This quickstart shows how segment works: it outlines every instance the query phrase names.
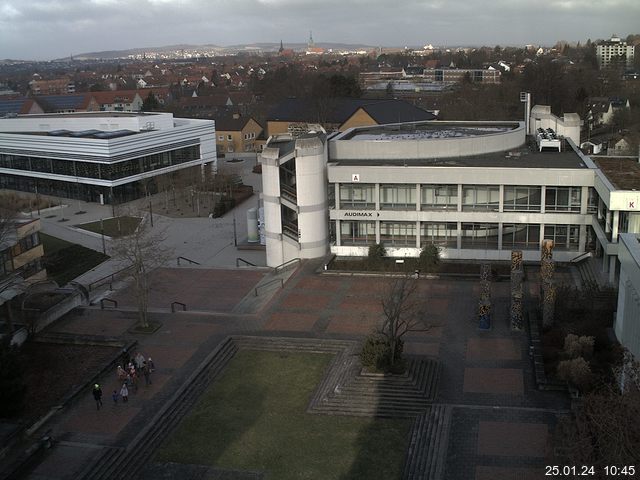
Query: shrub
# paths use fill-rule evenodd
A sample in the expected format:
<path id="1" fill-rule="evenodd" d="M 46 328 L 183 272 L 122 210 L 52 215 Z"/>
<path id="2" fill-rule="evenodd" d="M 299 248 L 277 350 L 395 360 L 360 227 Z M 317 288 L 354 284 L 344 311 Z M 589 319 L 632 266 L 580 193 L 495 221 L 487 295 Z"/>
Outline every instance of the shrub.
<path id="1" fill-rule="evenodd" d="M 418 261 L 419 267 L 422 271 L 427 272 L 432 272 L 436 270 L 440 262 L 440 249 L 432 243 L 430 244 L 426 244 L 421 250 Z"/>
<path id="2" fill-rule="evenodd" d="M 396 364 L 391 366 L 391 347 L 389 341 L 385 336 L 378 334 L 373 334 L 366 338 L 360 354 L 361 362 L 364 366 L 379 372 L 386 372 L 390 371 L 395 372 L 397 369 L 404 370 L 402 359 L 403 345 L 403 340 L 398 340 L 396 347 Z"/>
<path id="3" fill-rule="evenodd" d="M 386 255 L 386 249 L 383 244 L 373 244 L 369 246 L 368 253 L 368 259 L 372 261 L 382 260 Z"/>
<path id="4" fill-rule="evenodd" d="M 572 359 L 579 357 L 589 358 L 593 355 L 594 345 L 594 337 L 590 336 L 580 336 L 572 334 L 568 334 L 565 338 L 564 345 L 564 353 L 567 358 Z"/>
<path id="5" fill-rule="evenodd" d="M 558 365 L 557 372 L 560 379 L 573 384 L 577 387 L 582 388 L 586 386 L 591 380 L 591 370 L 587 361 L 581 357 L 562 361 Z"/>

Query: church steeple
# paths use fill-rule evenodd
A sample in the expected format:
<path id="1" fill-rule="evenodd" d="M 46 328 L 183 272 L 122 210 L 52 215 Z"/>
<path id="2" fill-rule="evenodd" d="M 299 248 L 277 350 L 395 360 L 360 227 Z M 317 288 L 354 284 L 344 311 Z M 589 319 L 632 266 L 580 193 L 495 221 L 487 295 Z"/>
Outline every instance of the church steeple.
<path id="1" fill-rule="evenodd" d="M 284 51 L 282 39 L 280 42 L 280 47 L 278 51 L 280 54 Z"/>
<path id="2" fill-rule="evenodd" d="M 314 41 L 312 35 L 312 31 L 310 31 L 310 35 L 308 45 L 309 49 L 314 48 L 315 46 Z"/>

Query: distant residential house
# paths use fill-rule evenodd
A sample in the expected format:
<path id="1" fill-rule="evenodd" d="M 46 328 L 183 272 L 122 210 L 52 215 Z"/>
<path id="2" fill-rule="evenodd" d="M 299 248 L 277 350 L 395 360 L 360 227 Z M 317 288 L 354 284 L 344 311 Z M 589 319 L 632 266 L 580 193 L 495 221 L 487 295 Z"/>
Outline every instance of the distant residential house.
<path id="1" fill-rule="evenodd" d="M 251 152 L 255 152 L 259 150 L 259 144 L 258 140 L 261 136 L 263 128 L 256 120 L 249 116 L 243 116 L 238 113 L 230 113 L 225 115 L 215 118 L 216 139 L 216 147 L 218 152 L 222 153 Z"/>
<path id="2" fill-rule="evenodd" d="M 120 91 L 91 92 L 91 94 L 97 104 L 100 111 L 112 111 L 137 112 L 142 110 L 142 105 L 145 99 L 135 90 L 122 90 Z"/>
<path id="3" fill-rule="evenodd" d="M 80 93 L 82 94 L 60 95 L 44 95 L 37 97 L 37 101 L 44 111 L 46 113 L 64 113 L 87 112 L 99 111 L 100 109 L 98 104 L 94 99 L 91 93 Z"/>
<path id="4" fill-rule="evenodd" d="M 640 154 L 640 137 L 638 134 L 630 133 L 628 134 L 618 135 L 609 142 L 608 154 L 618 156 L 636 156 Z"/>
<path id="5" fill-rule="evenodd" d="M 409 121 L 432 120 L 436 118 L 433 114 L 402 100 L 386 99 L 381 100 L 353 98 L 328 98 L 323 100 L 290 98 L 281 102 L 272 109 L 267 116 L 267 132 L 269 136 L 290 132 L 301 124 L 320 124 L 328 131 L 343 131 L 350 127 L 374 125 Z"/>
<path id="6" fill-rule="evenodd" d="M 630 109 L 630 103 L 628 99 L 601 97 L 592 97 L 587 100 L 587 118 L 591 123 L 592 126 L 606 125 L 611 123 L 616 112 L 625 109 Z"/>
<path id="7" fill-rule="evenodd" d="M 75 83 L 67 77 L 49 80 L 33 80 L 29 82 L 30 91 L 34 95 L 58 95 L 75 93 L 76 91 Z"/>
<path id="8" fill-rule="evenodd" d="M 25 114 L 39 114 L 44 113 L 44 109 L 40 105 L 37 100 L 37 99 L 25 97 L 19 97 L 21 98 L 4 99 L 0 99 L 0 117 Z"/>

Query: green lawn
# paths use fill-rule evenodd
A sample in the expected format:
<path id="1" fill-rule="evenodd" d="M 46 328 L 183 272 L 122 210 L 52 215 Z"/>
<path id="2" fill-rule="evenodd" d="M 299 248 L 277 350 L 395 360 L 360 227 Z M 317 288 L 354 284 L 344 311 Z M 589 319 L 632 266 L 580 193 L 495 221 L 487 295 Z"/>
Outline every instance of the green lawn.
<path id="1" fill-rule="evenodd" d="M 102 220 L 102 227 L 100 221 L 77 225 L 76 227 L 96 233 L 100 234 L 102 232 L 101 228 L 104 228 L 104 234 L 107 236 L 116 238 L 134 233 L 140 223 L 141 217 L 121 216 Z"/>
<path id="2" fill-rule="evenodd" d="M 222 378 L 207 390 L 192 411 L 158 453 L 156 460 L 161 461 L 212 465 L 223 468 L 266 471 L 270 479 L 286 480 L 313 479 L 395 479 L 401 476 L 411 421 L 306 414 L 305 409 L 330 360 L 331 355 L 268 352 L 243 350 L 238 353 L 230 363 Z"/>
<path id="3" fill-rule="evenodd" d="M 48 278 L 56 281 L 58 285 L 62 286 L 108 259 L 108 256 L 94 250 L 53 237 L 40 232 L 39 236 L 44 249 L 44 263 L 47 270 Z"/>

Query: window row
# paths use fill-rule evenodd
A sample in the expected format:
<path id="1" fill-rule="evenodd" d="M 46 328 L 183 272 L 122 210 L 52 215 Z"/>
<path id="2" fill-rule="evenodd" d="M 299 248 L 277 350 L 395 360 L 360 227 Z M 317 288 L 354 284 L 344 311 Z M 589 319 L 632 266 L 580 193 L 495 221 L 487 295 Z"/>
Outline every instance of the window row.
<path id="1" fill-rule="evenodd" d="M 457 184 L 422 184 L 418 189 L 415 185 L 393 184 L 381 184 L 379 188 L 379 209 L 384 210 L 416 210 L 418 198 L 421 210 L 457 210 L 459 203 L 462 210 L 481 211 L 498 211 L 500 204 L 500 187 L 496 185 L 462 185 L 460 191 Z M 525 211 L 540 212 L 542 207 L 542 186 L 504 186 L 503 211 Z M 339 184 L 339 209 L 376 209 L 375 184 Z M 544 207 L 546 212 L 580 212 L 581 202 L 581 187 L 546 187 Z"/>
<path id="2" fill-rule="evenodd" d="M 96 178 L 108 180 L 114 180 L 195 160 L 200 158 L 200 146 L 191 146 L 171 151 L 146 156 L 138 158 L 110 164 L 96 163 L 68 160 L 64 160 L 36 157 L 28 157 L 0 154 L 0 168 L 4 168 L 54 174 L 84 178 Z"/>
<path id="3" fill-rule="evenodd" d="M 457 248 L 459 236 L 462 249 L 498 249 L 500 232 L 499 223 L 466 223 L 446 222 L 442 223 L 432 222 L 421 222 L 419 227 L 420 245 L 434 244 L 444 248 Z M 503 250 L 522 249 L 536 250 L 540 248 L 541 238 L 541 224 L 508 224 L 504 223 L 501 232 Z M 390 222 L 380 221 L 380 242 L 386 246 L 395 247 L 416 247 L 418 227 L 415 222 Z M 340 244 L 346 246 L 368 245 L 376 243 L 376 222 L 354 221 L 340 221 Z M 543 238 L 553 240 L 557 250 L 579 250 L 579 225 L 544 225 Z"/>

